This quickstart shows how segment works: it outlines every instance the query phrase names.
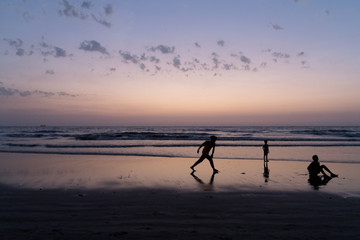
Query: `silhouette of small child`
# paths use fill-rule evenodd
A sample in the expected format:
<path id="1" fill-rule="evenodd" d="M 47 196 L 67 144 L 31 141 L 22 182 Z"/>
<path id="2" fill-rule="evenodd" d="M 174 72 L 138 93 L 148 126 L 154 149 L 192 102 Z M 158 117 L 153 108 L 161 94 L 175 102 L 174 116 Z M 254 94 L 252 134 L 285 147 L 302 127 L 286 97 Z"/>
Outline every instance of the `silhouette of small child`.
<path id="1" fill-rule="evenodd" d="M 264 154 L 264 162 L 268 162 L 269 161 L 268 159 L 268 155 L 270 151 L 269 150 L 269 145 L 267 144 L 267 140 L 264 140 L 264 145 L 262 147 Z"/>
<path id="2" fill-rule="evenodd" d="M 313 158 L 313 161 L 307 168 L 309 172 L 310 176 L 310 178 L 315 177 L 321 172 L 324 176 L 331 177 L 337 177 L 339 176 L 330 171 L 331 170 L 324 165 L 320 165 L 319 160 L 317 155 L 313 155 L 312 160 Z M 330 172 L 330 176 L 327 175 L 324 170 L 326 170 L 329 174 Z"/>
<path id="3" fill-rule="evenodd" d="M 200 145 L 197 151 L 198 154 L 199 152 L 199 150 L 204 146 L 201 157 L 190 167 L 193 171 L 195 171 L 194 167 L 200 163 L 206 158 L 208 159 L 212 168 L 215 173 L 219 172 L 217 171 L 219 170 L 215 169 L 213 161 L 213 157 L 215 149 L 215 143 L 217 139 L 217 137 L 215 136 L 211 136 L 210 139 L 210 141 L 206 141 Z M 212 153 L 210 157 L 209 153 L 212 148 Z"/>

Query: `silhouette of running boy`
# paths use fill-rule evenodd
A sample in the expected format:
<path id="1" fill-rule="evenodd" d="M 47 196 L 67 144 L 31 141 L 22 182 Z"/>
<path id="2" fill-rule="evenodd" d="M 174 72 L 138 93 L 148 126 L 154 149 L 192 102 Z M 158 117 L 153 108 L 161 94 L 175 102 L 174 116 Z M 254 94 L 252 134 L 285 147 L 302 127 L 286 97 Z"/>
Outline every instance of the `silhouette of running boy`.
<path id="1" fill-rule="evenodd" d="M 198 165 L 200 163 L 206 158 L 208 159 L 212 168 L 215 174 L 216 173 L 219 171 L 216 169 L 215 169 L 213 161 L 213 157 L 215 149 L 215 143 L 217 139 L 217 137 L 215 136 L 211 136 L 210 139 L 210 141 L 206 141 L 200 145 L 197 151 L 198 154 L 199 152 L 199 151 L 203 146 L 202 154 L 200 158 L 190 167 L 193 171 L 195 171 L 194 167 Z M 209 153 L 212 148 L 212 153 L 210 157 Z"/>
<path id="2" fill-rule="evenodd" d="M 319 160 L 317 155 L 313 155 L 312 160 L 313 158 L 313 162 L 309 165 L 307 169 L 308 169 L 310 175 L 310 179 L 312 177 L 316 177 L 320 172 L 324 174 L 324 176 L 331 177 L 338 177 L 338 175 L 337 175 L 332 172 L 324 165 L 320 165 Z M 330 176 L 327 175 L 324 170 L 326 170 L 329 174 L 330 172 Z"/>

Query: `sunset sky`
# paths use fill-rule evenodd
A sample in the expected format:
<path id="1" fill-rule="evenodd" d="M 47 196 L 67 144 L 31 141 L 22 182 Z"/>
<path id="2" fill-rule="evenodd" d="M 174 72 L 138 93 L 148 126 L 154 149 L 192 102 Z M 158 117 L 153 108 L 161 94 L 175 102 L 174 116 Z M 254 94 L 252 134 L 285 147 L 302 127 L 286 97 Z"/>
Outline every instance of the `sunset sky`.
<path id="1" fill-rule="evenodd" d="M 176 1 L 158 0 L 50 0 L 2 0 L 0 7 L 0 125 L 110 125 L 114 126 L 145 125 L 360 125 L 360 1 L 322 0 L 180 0 Z"/>

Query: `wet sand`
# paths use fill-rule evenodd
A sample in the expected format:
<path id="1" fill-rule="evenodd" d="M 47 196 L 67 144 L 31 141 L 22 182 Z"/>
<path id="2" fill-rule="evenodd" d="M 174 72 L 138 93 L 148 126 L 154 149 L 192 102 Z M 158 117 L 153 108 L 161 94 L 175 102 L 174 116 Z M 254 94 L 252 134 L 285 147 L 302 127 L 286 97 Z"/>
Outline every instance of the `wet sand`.
<path id="1" fill-rule="evenodd" d="M 208 162 L 204 161 L 192 176 L 189 167 L 196 159 L 172 159 L 137 157 L 120 157 L 19 154 L 0 154 L 0 239 L 290 239 L 360 239 L 360 201 L 358 188 L 359 178 L 356 174 L 359 170 L 357 164 L 326 164 L 339 174 L 339 178 L 333 179 L 316 190 L 307 182 L 306 167 L 309 163 L 301 162 L 269 162 L 270 173 L 268 178 L 264 177 L 262 161 L 234 161 L 215 159 L 215 163 L 220 172 L 212 177 Z"/>

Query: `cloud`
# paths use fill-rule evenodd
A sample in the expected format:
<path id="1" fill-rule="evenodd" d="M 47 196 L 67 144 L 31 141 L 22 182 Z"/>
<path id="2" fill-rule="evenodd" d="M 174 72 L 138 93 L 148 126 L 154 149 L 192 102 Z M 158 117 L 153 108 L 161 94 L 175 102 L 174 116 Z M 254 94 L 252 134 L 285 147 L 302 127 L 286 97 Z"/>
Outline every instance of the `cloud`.
<path id="1" fill-rule="evenodd" d="M 77 97 L 78 95 L 66 93 L 67 92 L 50 92 L 38 90 L 30 91 L 22 91 L 14 88 L 10 88 L 0 87 L 0 96 L 4 96 L 8 97 L 15 96 L 27 97 L 35 95 L 42 97 L 48 97 L 46 98 L 58 96 L 59 97 Z"/>
<path id="2" fill-rule="evenodd" d="M 18 38 L 19 39 L 13 39 L 3 38 L 4 41 L 8 42 L 8 44 L 12 47 L 18 48 L 22 46 L 23 45 L 23 41 L 22 40 Z"/>
<path id="3" fill-rule="evenodd" d="M 106 55 L 109 55 L 105 47 L 104 47 L 98 42 L 94 40 L 90 40 L 92 41 L 83 41 L 80 45 L 79 49 L 86 51 L 95 52 L 99 52 Z"/>
<path id="4" fill-rule="evenodd" d="M 25 11 L 22 15 L 23 19 L 27 22 L 31 22 L 34 18 L 35 17 L 31 16 L 29 12 Z"/>
<path id="5" fill-rule="evenodd" d="M 135 64 L 137 64 L 139 61 L 139 57 L 136 55 L 132 54 L 128 52 L 124 52 L 120 50 L 119 53 L 122 58 L 123 58 L 124 62 L 128 63 L 131 62 Z"/>
<path id="6" fill-rule="evenodd" d="M 50 55 L 56 58 L 66 57 L 68 56 L 65 50 L 59 47 L 53 46 L 49 44 L 44 41 L 43 40 L 40 44 L 40 52 L 42 56 L 46 57 Z"/>
<path id="7" fill-rule="evenodd" d="M 250 64 L 251 62 L 250 58 L 247 57 L 242 55 L 240 58 L 240 59 L 243 63 Z"/>
<path id="8" fill-rule="evenodd" d="M 115 70 L 116 72 L 116 68 L 110 68 L 110 71 L 114 72 Z"/>
<path id="9" fill-rule="evenodd" d="M 146 65 L 143 63 L 140 63 L 139 66 L 144 72 L 146 68 Z M 149 71 L 148 69 L 147 71 Z"/>
<path id="10" fill-rule="evenodd" d="M 228 64 L 227 63 L 223 64 L 224 69 L 226 70 L 230 70 L 237 69 L 235 65 L 231 63 L 232 64 Z"/>
<path id="11" fill-rule="evenodd" d="M 290 58 L 290 55 L 285 53 L 275 52 L 273 52 L 272 55 L 273 57 L 278 58 Z"/>
<path id="12" fill-rule="evenodd" d="M 213 62 L 215 66 L 214 67 L 216 70 L 218 68 L 220 63 L 219 59 L 219 55 L 216 53 L 214 52 L 210 55 L 212 55 L 212 62 Z"/>
<path id="13" fill-rule="evenodd" d="M 277 24 L 273 24 L 271 23 L 269 24 L 272 29 L 277 30 L 283 30 L 283 28 Z"/>
<path id="14" fill-rule="evenodd" d="M 107 4 L 104 8 L 105 14 L 107 15 L 111 15 L 113 12 L 113 8 L 111 4 Z"/>
<path id="15" fill-rule="evenodd" d="M 94 21 L 95 21 L 100 24 L 109 28 L 111 27 L 111 23 L 103 19 L 99 19 L 93 14 L 91 14 L 92 17 Z"/>
<path id="16" fill-rule="evenodd" d="M 82 8 L 89 9 L 91 8 L 91 1 L 84 1 L 81 5 Z"/>
<path id="17" fill-rule="evenodd" d="M 177 56 L 173 58 L 173 66 L 176 68 L 180 69 L 181 63 L 180 58 L 181 57 Z"/>
<path id="18" fill-rule="evenodd" d="M 296 55 L 299 56 L 304 56 L 305 53 L 304 52 L 300 52 Z"/>
<path id="19" fill-rule="evenodd" d="M 77 18 L 82 19 L 82 20 L 87 18 L 87 15 L 79 11 L 74 5 L 70 4 L 67 0 L 64 0 L 59 4 L 63 5 L 64 9 L 63 10 L 59 10 L 58 12 L 60 16 L 64 16 Z"/>
<path id="20" fill-rule="evenodd" d="M 160 59 L 155 57 L 156 56 L 152 56 L 150 57 L 149 58 L 150 62 L 155 62 L 156 64 L 160 62 Z"/>
<path id="21" fill-rule="evenodd" d="M 217 45 L 223 47 L 224 47 L 225 43 L 224 40 L 219 40 L 218 42 L 217 40 Z"/>
<path id="22" fill-rule="evenodd" d="M 58 47 L 54 47 L 55 52 L 54 55 L 56 57 L 66 57 L 67 55 L 66 56 L 66 51 L 63 49 Z"/>
<path id="23" fill-rule="evenodd" d="M 24 49 L 20 48 L 18 48 L 16 52 L 17 57 L 18 56 L 22 56 L 26 55 L 26 53 Z"/>
<path id="24" fill-rule="evenodd" d="M 50 75 L 54 75 L 56 73 L 52 70 L 46 70 L 46 72 L 45 73 Z"/>
<path id="25" fill-rule="evenodd" d="M 28 52 L 22 48 L 23 42 L 21 39 L 13 39 L 3 38 L 4 41 L 8 42 L 9 46 L 10 46 L 16 49 L 16 55 L 19 56 L 24 56 L 28 55 L 28 56 L 33 54 L 33 51 L 30 51 Z"/>
<path id="26" fill-rule="evenodd" d="M 175 49 L 174 45 L 173 47 L 172 47 L 164 45 L 159 45 L 155 47 L 152 47 L 148 48 L 148 50 L 154 52 L 159 51 L 164 54 L 167 54 L 174 53 Z"/>
<path id="27" fill-rule="evenodd" d="M 194 45 L 199 48 L 201 47 L 199 43 L 195 42 Z"/>

